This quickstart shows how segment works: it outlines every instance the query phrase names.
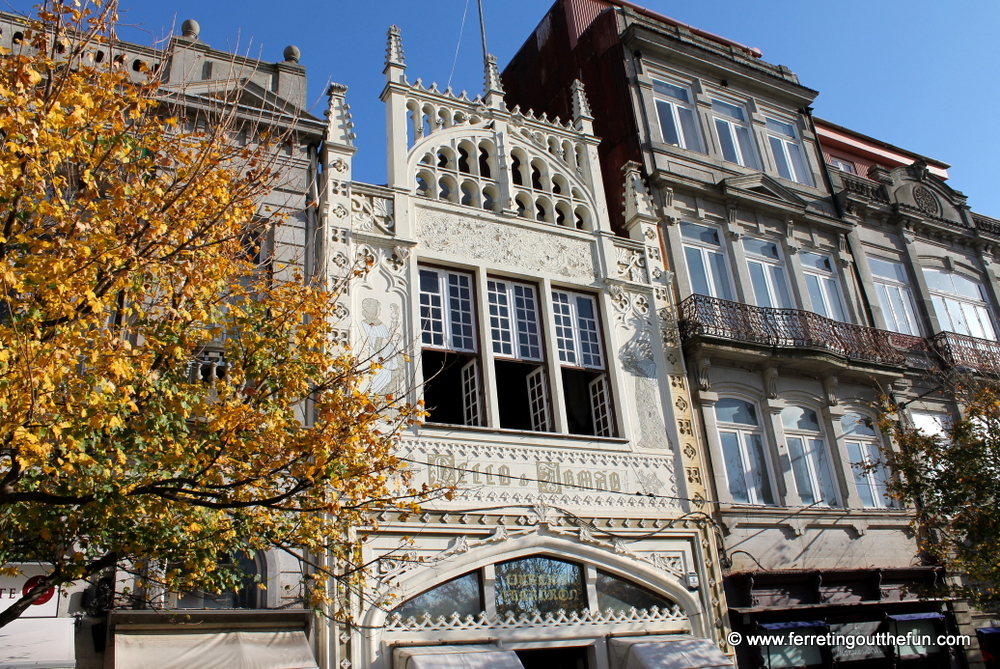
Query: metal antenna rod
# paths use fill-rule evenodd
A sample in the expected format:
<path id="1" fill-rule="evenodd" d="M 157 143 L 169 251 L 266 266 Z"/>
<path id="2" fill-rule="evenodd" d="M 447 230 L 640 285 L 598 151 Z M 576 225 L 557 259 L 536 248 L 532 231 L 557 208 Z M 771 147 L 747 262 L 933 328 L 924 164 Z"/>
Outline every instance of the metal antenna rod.
<path id="1" fill-rule="evenodd" d="M 479 18 L 480 22 L 482 46 L 484 63 L 485 67 L 488 54 L 483 5 L 483 0 L 478 0 Z"/>

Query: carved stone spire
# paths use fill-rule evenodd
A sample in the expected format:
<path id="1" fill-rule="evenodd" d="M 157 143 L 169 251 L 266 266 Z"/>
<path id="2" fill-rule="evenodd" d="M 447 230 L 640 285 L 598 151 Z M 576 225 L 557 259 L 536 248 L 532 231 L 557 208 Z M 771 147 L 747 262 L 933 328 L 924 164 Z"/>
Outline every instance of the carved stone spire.
<path id="1" fill-rule="evenodd" d="M 626 228 L 630 229 L 642 221 L 655 223 L 657 219 L 653 209 L 652 203 L 642 179 L 641 166 L 636 161 L 630 161 L 622 167 L 625 174 L 624 195 L 624 212 L 626 224 Z"/>
<path id="2" fill-rule="evenodd" d="M 395 25 L 391 25 L 387 34 L 388 38 L 386 53 L 386 68 L 393 66 L 400 67 L 405 69 L 405 63 L 400 31 L 399 27 Z"/>
<path id="3" fill-rule="evenodd" d="M 495 56 L 491 54 L 487 54 L 485 62 L 484 93 L 484 98 L 487 105 L 498 107 L 502 106 L 502 100 L 504 92 Z"/>
<path id="4" fill-rule="evenodd" d="M 572 111 L 574 123 L 583 118 L 593 121 L 593 118 L 585 92 L 583 83 L 578 78 L 571 83 L 572 101 Z"/>

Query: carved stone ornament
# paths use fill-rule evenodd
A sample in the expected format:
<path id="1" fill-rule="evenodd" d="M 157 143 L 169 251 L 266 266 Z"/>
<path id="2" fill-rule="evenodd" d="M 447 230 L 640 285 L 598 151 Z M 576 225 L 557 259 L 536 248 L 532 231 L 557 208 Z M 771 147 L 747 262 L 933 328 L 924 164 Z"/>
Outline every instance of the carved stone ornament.
<path id="1" fill-rule="evenodd" d="M 913 194 L 914 200 L 918 208 L 924 213 L 931 216 L 938 216 L 940 213 L 940 205 L 937 199 L 928 188 L 919 185 L 913 188 Z"/>
<path id="2" fill-rule="evenodd" d="M 631 249 L 623 247 L 616 247 L 618 277 L 630 281 L 638 283 L 648 283 L 645 256 L 641 250 Z"/>
<path id="3" fill-rule="evenodd" d="M 352 221 L 356 230 L 368 232 L 374 230 L 376 225 L 385 232 L 392 232 L 394 225 L 392 210 L 392 203 L 388 198 L 373 197 L 358 193 L 352 193 L 351 199 Z"/>
<path id="4" fill-rule="evenodd" d="M 596 278 L 597 257 L 594 245 L 588 241 L 572 239 L 549 233 L 510 227 L 500 227 L 492 223 L 441 212 L 417 210 L 417 235 L 420 242 L 427 250 L 465 259 L 488 259 L 495 267 L 518 268 L 531 273 L 549 272 L 565 278 L 592 281 Z"/>

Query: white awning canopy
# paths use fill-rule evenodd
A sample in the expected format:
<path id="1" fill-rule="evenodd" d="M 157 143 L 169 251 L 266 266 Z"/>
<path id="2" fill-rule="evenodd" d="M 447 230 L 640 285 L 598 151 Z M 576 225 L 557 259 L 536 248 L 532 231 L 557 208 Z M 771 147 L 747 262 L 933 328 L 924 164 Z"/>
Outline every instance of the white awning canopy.
<path id="1" fill-rule="evenodd" d="M 733 664 L 719 649 L 714 643 L 706 639 L 677 634 L 667 635 L 611 638 L 609 644 L 613 669 L 697 669 L 732 668 Z"/>
<path id="2" fill-rule="evenodd" d="M 312 650 L 303 630 L 290 630 L 286 628 L 277 630 L 256 629 L 248 630 L 216 630 L 200 633 L 168 631 L 117 632 L 114 637 L 115 669 L 216 669 L 223 666 L 229 669 L 318 669 Z"/>
<path id="3" fill-rule="evenodd" d="M 75 620 L 71 618 L 19 618 L 0 629 L 0 669 L 68 669 L 76 666 L 75 655 Z"/>
<path id="4" fill-rule="evenodd" d="M 393 654 L 393 669 L 525 669 L 514 651 L 502 651 L 493 646 L 456 645 L 458 646 L 431 646 L 396 648 Z"/>

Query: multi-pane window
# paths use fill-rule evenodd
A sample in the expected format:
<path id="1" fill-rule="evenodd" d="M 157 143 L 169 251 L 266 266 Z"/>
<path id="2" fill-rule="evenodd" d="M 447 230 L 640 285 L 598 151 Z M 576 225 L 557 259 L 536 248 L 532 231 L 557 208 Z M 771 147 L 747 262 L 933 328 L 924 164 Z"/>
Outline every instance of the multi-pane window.
<path id="1" fill-rule="evenodd" d="M 754 169 L 760 169 L 753 147 L 751 132 L 747 122 L 747 116 L 744 109 L 731 103 L 712 99 L 713 118 L 720 147 L 724 160 Z"/>
<path id="2" fill-rule="evenodd" d="M 874 258 L 868 258 L 878 298 L 888 329 L 894 332 L 916 336 L 920 334 L 913 298 L 909 286 L 905 266 L 901 263 Z"/>
<path id="3" fill-rule="evenodd" d="M 786 308 L 795 308 L 790 295 L 786 275 L 776 243 L 752 238 L 744 238 L 744 247 L 756 305 L 763 307 Z"/>
<path id="4" fill-rule="evenodd" d="M 856 413 L 847 413 L 841 419 L 842 429 L 849 459 L 852 467 L 855 486 L 864 507 L 876 508 L 894 507 L 893 499 L 888 495 L 887 489 L 889 473 L 883 462 L 878 436 L 870 419 Z"/>
<path id="5" fill-rule="evenodd" d="M 596 301 L 591 296 L 558 290 L 552 290 L 552 302 L 559 361 L 561 369 L 569 433 L 588 434 L 599 436 L 614 436 L 614 427 L 609 386 L 600 334 L 600 328 Z"/>
<path id="6" fill-rule="evenodd" d="M 763 505 L 773 505 L 774 501 L 764 453 L 764 439 L 755 406 L 738 398 L 719 399 L 715 406 L 717 426 L 730 495 L 735 503 Z"/>
<path id="7" fill-rule="evenodd" d="M 733 295 L 725 258 L 722 247 L 720 233 L 716 229 L 692 223 L 681 223 L 681 231 L 686 262 L 693 293 L 732 300 Z"/>
<path id="8" fill-rule="evenodd" d="M 653 87 L 658 118 L 664 143 L 696 151 L 703 152 L 697 129 L 696 116 L 691 104 L 690 95 L 687 89 L 662 81 L 653 79 Z"/>
<path id="9" fill-rule="evenodd" d="M 837 157 L 831 156 L 828 163 L 833 167 L 843 172 L 851 174 L 857 174 L 856 168 L 854 163 Z"/>
<path id="10" fill-rule="evenodd" d="M 501 428 L 547 431 L 552 429 L 552 420 L 548 380 L 544 364 L 537 292 L 534 286 L 507 280 L 489 279 L 487 283 L 487 296 L 491 336 Z"/>
<path id="11" fill-rule="evenodd" d="M 847 322 L 847 316 L 832 259 L 828 256 L 804 251 L 800 256 L 802 267 L 812 306 L 814 312 L 826 317 L 842 322 Z"/>
<path id="12" fill-rule="evenodd" d="M 560 371 L 569 433 L 614 437 L 615 429 L 597 302 L 593 296 L 555 289 L 551 294 L 553 320 L 557 344 L 558 368 L 553 361 L 547 364 L 542 323 L 542 306 L 537 285 L 489 276 L 479 292 L 488 320 L 487 345 L 492 352 L 493 379 L 500 428 L 533 431 L 553 431 L 555 418 L 549 369 Z M 486 426 L 486 400 L 476 328 L 477 289 L 471 274 L 423 267 L 419 271 L 419 295 L 425 406 L 431 423 L 477 426 Z"/>
<path id="13" fill-rule="evenodd" d="M 807 185 L 813 185 L 813 181 L 808 168 L 806 159 L 794 125 L 767 117 L 766 124 L 768 139 L 778 172 L 781 177 Z"/>
<path id="14" fill-rule="evenodd" d="M 816 411 L 811 409 L 794 406 L 789 406 L 782 410 L 781 415 L 796 489 L 803 504 L 812 505 L 836 506 L 838 502 L 827 450 Z"/>
<path id="15" fill-rule="evenodd" d="M 942 330 L 984 339 L 997 340 L 996 332 L 987 304 L 985 293 L 981 284 L 962 275 L 942 269 L 923 267 L 923 273 L 930 292 L 936 315 Z"/>
<path id="16" fill-rule="evenodd" d="M 483 405 L 474 312 L 475 296 L 472 276 L 464 273 L 425 268 L 419 270 L 419 296 L 424 384 L 424 398 L 430 422 L 476 426 L 483 424 Z"/>

